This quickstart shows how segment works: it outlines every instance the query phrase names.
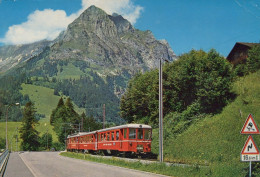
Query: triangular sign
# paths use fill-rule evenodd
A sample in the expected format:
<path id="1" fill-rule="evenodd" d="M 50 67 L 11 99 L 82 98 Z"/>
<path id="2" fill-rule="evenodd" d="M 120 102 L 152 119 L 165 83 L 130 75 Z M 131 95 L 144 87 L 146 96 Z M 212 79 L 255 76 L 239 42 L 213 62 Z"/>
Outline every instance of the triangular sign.
<path id="1" fill-rule="evenodd" d="M 250 134 L 241 152 L 241 155 L 259 155 L 259 151 L 251 135 Z"/>
<path id="2" fill-rule="evenodd" d="M 260 134 L 259 129 L 258 129 L 256 124 L 254 120 L 252 115 L 250 113 L 242 129 L 241 130 L 241 134 Z"/>

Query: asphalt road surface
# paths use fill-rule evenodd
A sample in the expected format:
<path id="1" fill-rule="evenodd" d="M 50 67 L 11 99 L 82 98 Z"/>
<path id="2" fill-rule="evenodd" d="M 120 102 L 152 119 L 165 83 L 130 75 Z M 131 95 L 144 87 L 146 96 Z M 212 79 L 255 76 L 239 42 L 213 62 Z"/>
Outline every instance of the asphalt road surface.
<path id="1" fill-rule="evenodd" d="M 38 177 L 158 177 L 163 175 L 158 175 L 129 169 L 102 164 L 81 160 L 60 156 L 58 152 L 25 152 L 19 154 L 20 158 L 24 163 L 27 167 L 31 173 L 28 177 L 32 174 L 33 176 Z M 14 165 L 14 161 L 9 161 L 11 162 L 6 167 Z M 14 177 L 16 176 L 11 176 Z"/>
<path id="2" fill-rule="evenodd" d="M 6 169 L 4 175 L 4 177 L 34 177 L 34 176 L 28 168 L 20 157 L 18 152 L 11 152 L 10 155 Z"/>

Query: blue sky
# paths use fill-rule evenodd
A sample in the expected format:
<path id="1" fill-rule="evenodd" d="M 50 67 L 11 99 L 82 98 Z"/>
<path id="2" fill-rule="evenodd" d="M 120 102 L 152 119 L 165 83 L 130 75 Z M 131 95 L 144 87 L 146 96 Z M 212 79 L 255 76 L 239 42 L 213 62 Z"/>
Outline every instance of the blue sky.
<path id="1" fill-rule="evenodd" d="M 142 30 L 151 30 L 157 39 L 166 39 L 176 54 L 180 55 L 193 49 L 202 49 L 207 51 L 212 48 L 214 48 L 226 57 L 236 42 L 260 42 L 260 0 L 108 0 L 13 0 L 0 0 L 0 44 L 15 44 L 28 43 L 46 38 L 51 39 L 55 38 L 60 31 L 66 29 L 67 24 L 74 20 L 81 12 L 93 4 L 103 9 L 108 13 L 116 12 L 122 15 L 134 24 L 135 28 Z"/>

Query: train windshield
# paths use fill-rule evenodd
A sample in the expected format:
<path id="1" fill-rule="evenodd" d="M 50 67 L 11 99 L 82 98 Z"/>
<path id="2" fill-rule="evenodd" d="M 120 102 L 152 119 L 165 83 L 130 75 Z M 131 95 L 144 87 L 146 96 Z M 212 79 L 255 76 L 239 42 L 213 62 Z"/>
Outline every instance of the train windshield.
<path id="1" fill-rule="evenodd" d="M 144 129 L 144 136 L 145 140 L 151 140 L 151 129 Z"/>
<path id="2" fill-rule="evenodd" d="M 138 129 L 138 139 L 143 139 L 143 129 Z"/>
<path id="3" fill-rule="evenodd" d="M 129 131 L 129 139 L 136 139 L 136 129 L 130 128 Z"/>

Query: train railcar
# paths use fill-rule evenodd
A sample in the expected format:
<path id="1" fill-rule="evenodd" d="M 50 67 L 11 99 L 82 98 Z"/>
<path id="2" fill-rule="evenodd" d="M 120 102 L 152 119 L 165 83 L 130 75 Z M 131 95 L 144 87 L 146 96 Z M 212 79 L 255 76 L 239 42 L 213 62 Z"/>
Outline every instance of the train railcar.
<path id="1" fill-rule="evenodd" d="M 75 135 L 69 135 L 67 138 L 67 151 L 82 151 L 99 152 L 101 151 L 105 153 L 112 153 L 112 154 L 121 152 L 128 153 L 143 154 L 151 152 L 151 142 L 152 130 L 151 126 L 142 124 L 128 124 L 124 125 L 118 126 L 99 130 L 91 132 L 82 132 Z"/>

